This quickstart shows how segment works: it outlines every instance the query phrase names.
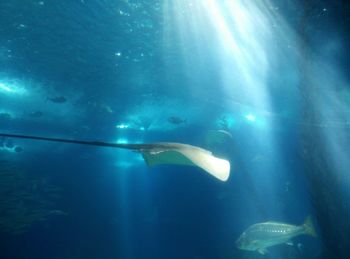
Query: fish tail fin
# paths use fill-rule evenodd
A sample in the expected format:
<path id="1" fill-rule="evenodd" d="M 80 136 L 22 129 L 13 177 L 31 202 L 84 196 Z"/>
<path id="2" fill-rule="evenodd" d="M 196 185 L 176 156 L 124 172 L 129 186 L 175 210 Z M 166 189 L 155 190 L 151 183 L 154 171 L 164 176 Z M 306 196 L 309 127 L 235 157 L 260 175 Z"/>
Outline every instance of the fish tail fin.
<path id="1" fill-rule="evenodd" d="M 318 236 L 315 230 L 315 229 L 311 216 L 308 216 L 305 220 L 303 225 L 305 232 L 305 234 L 315 237 L 319 237 Z"/>

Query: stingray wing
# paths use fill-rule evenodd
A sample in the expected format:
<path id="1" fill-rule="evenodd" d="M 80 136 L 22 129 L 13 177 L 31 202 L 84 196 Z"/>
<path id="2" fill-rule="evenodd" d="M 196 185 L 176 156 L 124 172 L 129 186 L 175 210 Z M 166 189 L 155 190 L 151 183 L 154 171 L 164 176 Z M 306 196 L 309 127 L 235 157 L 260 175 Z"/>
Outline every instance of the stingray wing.
<path id="1" fill-rule="evenodd" d="M 185 165 L 196 166 L 201 168 L 213 176 L 222 181 L 226 181 L 229 177 L 230 171 L 230 165 L 229 161 L 215 157 L 212 153 L 204 149 L 197 147 L 185 144 L 175 143 L 157 143 L 153 144 L 148 144 L 147 148 L 139 150 L 142 154 L 145 161 L 147 165 L 151 166 L 163 164 L 172 164 Z"/>

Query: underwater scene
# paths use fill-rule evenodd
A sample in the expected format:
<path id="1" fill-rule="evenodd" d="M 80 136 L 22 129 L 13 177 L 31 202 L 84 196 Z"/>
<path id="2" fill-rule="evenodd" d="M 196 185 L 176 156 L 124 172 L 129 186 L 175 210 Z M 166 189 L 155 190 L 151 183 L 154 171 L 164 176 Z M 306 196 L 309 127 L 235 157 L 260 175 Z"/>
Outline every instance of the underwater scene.
<path id="1" fill-rule="evenodd" d="M 324 259 L 350 258 L 350 2 L 343 0 L 0 0 L 0 259 L 283 259 Z"/>

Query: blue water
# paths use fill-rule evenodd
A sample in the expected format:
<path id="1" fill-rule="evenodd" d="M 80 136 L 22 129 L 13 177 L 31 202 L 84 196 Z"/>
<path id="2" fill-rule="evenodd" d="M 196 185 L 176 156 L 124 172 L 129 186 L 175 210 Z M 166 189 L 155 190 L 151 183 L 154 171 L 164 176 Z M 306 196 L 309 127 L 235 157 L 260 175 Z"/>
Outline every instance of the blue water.
<path id="1" fill-rule="evenodd" d="M 350 231 L 349 216 L 350 179 L 348 175 L 350 138 L 349 40 L 350 6 L 344 1 L 272 1 L 164 0 L 80 0 L 44 1 L 2 0 L 0 4 L 0 132 L 71 139 L 125 143 L 180 142 L 205 148 L 231 163 L 230 178 L 224 183 L 196 167 L 173 165 L 147 167 L 140 154 L 127 150 L 28 140 L 0 138 L 0 258 L 107 258 L 193 259 L 222 258 L 347 258 Z M 269 248 L 266 255 L 238 249 L 234 244 L 242 232 L 253 223 L 275 221 L 300 225 L 309 214 L 313 220 L 319 237 L 300 236 L 293 239 L 293 247 L 283 244 Z M 224 130 L 232 136 L 221 139 L 218 130 Z"/>

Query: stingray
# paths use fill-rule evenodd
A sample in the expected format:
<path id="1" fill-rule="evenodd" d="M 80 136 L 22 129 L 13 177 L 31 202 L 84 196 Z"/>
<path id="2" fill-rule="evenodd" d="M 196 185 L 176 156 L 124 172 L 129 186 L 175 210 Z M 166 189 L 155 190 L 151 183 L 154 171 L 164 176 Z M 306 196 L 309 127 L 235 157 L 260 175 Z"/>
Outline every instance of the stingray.
<path id="1" fill-rule="evenodd" d="M 46 137 L 10 134 L 6 134 L 0 133 L 0 137 L 18 138 L 58 142 L 78 144 L 126 149 L 141 153 L 142 156 L 148 166 L 152 166 L 164 164 L 186 165 L 191 166 L 197 166 L 216 178 L 222 181 L 226 181 L 229 177 L 230 171 L 230 165 L 229 161 L 213 156 L 210 151 L 194 146 L 187 144 L 167 142 L 163 142 L 146 144 L 135 144 L 111 143 L 96 141 L 88 141 Z"/>

